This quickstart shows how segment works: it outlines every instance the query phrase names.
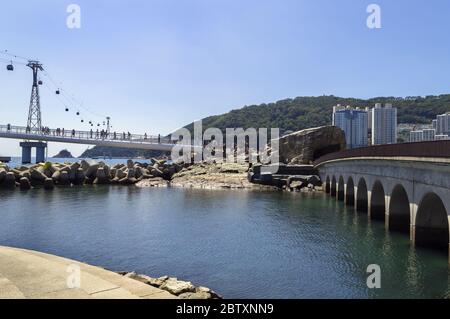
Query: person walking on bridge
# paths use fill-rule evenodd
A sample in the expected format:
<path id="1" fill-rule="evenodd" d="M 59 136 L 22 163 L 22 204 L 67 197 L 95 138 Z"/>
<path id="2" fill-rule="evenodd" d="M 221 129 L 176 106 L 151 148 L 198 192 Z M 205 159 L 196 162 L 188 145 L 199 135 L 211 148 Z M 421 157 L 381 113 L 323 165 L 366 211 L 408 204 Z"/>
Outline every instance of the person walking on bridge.
<path id="1" fill-rule="evenodd" d="M 76 137 L 75 136 L 75 129 L 73 129 L 72 132 L 72 138 Z"/>

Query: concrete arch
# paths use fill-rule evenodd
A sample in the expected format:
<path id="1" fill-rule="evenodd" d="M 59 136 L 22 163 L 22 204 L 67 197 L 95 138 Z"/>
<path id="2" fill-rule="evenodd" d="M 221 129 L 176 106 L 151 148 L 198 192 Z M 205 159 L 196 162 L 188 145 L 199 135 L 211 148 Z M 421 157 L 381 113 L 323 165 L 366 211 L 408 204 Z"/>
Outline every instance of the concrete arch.
<path id="1" fill-rule="evenodd" d="M 337 184 L 335 176 L 333 175 L 331 180 L 330 191 L 330 195 L 332 196 L 336 196 L 337 192 L 336 188 Z"/>
<path id="2" fill-rule="evenodd" d="M 407 192 L 403 186 L 398 183 L 393 189 L 391 193 L 389 204 L 389 229 L 407 233 L 410 231 L 411 219 L 410 200 L 409 200 Z"/>
<path id="3" fill-rule="evenodd" d="M 381 220 L 385 220 L 386 209 L 385 204 L 386 200 L 384 188 L 382 184 L 379 180 L 376 180 L 373 185 L 371 193 L 370 208 L 370 215 L 372 219 Z"/>
<path id="4" fill-rule="evenodd" d="M 356 205 L 356 209 L 359 211 L 363 212 L 367 212 L 368 210 L 368 193 L 367 184 L 364 178 L 360 178 L 357 188 Z"/>
<path id="5" fill-rule="evenodd" d="M 329 194 L 331 192 L 330 179 L 329 175 L 327 175 L 325 185 L 325 192 Z"/>
<path id="6" fill-rule="evenodd" d="M 338 181 L 337 194 L 337 199 L 341 201 L 344 201 L 345 199 L 345 182 L 343 176 L 340 176 Z"/>
<path id="7" fill-rule="evenodd" d="M 449 243 L 450 239 L 449 230 L 448 214 L 441 198 L 433 192 L 429 192 L 423 197 L 419 205 L 416 217 L 415 230 L 415 244 L 418 246 L 429 247 L 444 251 L 448 253 L 449 249 Z"/>
<path id="8" fill-rule="evenodd" d="M 355 204 L 355 190 L 353 178 L 350 176 L 347 181 L 346 188 L 346 193 L 345 191 L 346 199 L 346 204 L 350 206 L 354 206 Z"/>

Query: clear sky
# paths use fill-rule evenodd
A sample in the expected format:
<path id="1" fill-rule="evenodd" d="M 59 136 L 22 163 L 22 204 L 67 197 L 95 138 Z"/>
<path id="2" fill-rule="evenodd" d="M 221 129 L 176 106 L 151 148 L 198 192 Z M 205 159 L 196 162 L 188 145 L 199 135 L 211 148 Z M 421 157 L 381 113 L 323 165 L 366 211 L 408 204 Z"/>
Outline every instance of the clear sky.
<path id="1" fill-rule="evenodd" d="M 330 94 L 355 97 L 423 95 L 449 93 L 450 55 L 450 0 L 421 1 L 417 0 L 212 0 L 47 0 L 33 1 L 2 1 L 0 25 L 0 50 L 8 50 L 18 55 L 39 59 L 55 81 L 93 112 L 112 116 L 114 129 L 150 134 L 167 133 L 194 120 L 251 104 L 270 102 L 289 97 Z M 23 66 L 16 66 L 16 72 L 7 72 L 3 62 L 0 71 L 0 90 L 1 124 L 25 125 L 31 87 L 31 71 Z M 40 90 L 44 126 L 88 129 L 75 114 L 74 108 L 67 112 L 52 90 L 43 85 Z M 366 7 L 373 2 L 381 6 L 382 29 L 368 29 Z M 67 7 L 71 2 L 81 6 L 81 29 L 70 29 L 66 27 Z M 0 155 L 20 155 L 17 141 L 1 140 Z M 49 156 L 66 147 L 78 156 L 86 146 L 50 144 Z M 103 121 L 77 107 L 85 120 Z"/>

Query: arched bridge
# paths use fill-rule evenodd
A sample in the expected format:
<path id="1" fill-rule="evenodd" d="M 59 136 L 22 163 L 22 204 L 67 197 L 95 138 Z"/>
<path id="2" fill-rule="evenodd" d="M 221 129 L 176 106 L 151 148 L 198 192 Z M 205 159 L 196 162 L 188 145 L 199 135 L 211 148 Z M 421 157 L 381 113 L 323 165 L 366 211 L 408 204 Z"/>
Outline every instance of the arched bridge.
<path id="1" fill-rule="evenodd" d="M 450 235 L 449 231 L 450 215 L 450 140 L 426 142 L 384 145 L 361 148 L 332 153 L 320 158 L 314 163 L 324 183 L 324 189 L 332 196 L 350 206 L 354 206 L 357 211 L 367 213 L 370 218 L 384 221 L 386 226 L 390 230 L 400 231 L 409 234 L 412 245 L 432 247 L 444 251 L 450 255 Z"/>

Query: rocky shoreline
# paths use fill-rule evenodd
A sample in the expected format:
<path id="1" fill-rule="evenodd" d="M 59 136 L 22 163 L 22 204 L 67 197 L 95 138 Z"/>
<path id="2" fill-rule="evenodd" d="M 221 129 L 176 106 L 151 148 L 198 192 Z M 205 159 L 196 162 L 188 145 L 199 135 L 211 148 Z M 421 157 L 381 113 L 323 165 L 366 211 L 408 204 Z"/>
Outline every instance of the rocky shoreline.
<path id="1" fill-rule="evenodd" d="M 28 166 L 20 166 L 12 169 L 8 165 L 0 163 L 0 187 L 5 188 L 19 188 L 22 190 L 27 190 L 36 187 L 42 187 L 47 190 L 50 190 L 57 186 L 90 185 L 114 184 L 119 185 L 132 185 L 144 180 L 150 180 L 155 183 L 162 183 L 171 179 L 172 175 L 182 170 L 184 165 L 169 163 L 164 160 L 157 160 L 153 159 L 150 164 L 144 163 L 144 164 L 128 160 L 126 164 L 118 164 L 110 166 L 103 162 L 99 162 L 82 160 L 79 162 L 62 164 L 49 162 Z"/>
<path id="2" fill-rule="evenodd" d="M 118 164 L 111 166 L 101 162 L 81 160 L 80 162 L 60 164 L 48 162 L 29 166 L 20 166 L 12 169 L 8 165 L 0 163 L 0 188 L 5 188 L 27 190 L 34 188 L 43 188 L 47 190 L 51 190 L 58 186 L 95 185 L 135 185 L 140 188 L 153 187 L 168 187 L 217 190 L 223 189 L 240 190 L 259 190 L 274 191 L 309 192 L 321 190 L 321 182 L 319 177 L 314 175 L 308 176 L 274 176 L 269 182 L 258 181 L 253 179 L 255 167 L 249 168 L 249 164 L 221 163 L 178 164 L 162 160 L 152 159 L 150 163 L 141 163 L 128 160 L 126 164 Z"/>
<path id="3" fill-rule="evenodd" d="M 138 274 L 135 272 L 116 272 L 121 275 L 138 281 L 146 284 L 166 291 L 176 296 L 181 299 L 223 299 L 221 296 L 212 290 L 206 287 L 200 286 L 196 286 L 190 282 L 186 281 L 179 280 L 174 277 L 165 276 L 157 278 L 150 277 L 146 275 Z"/>

